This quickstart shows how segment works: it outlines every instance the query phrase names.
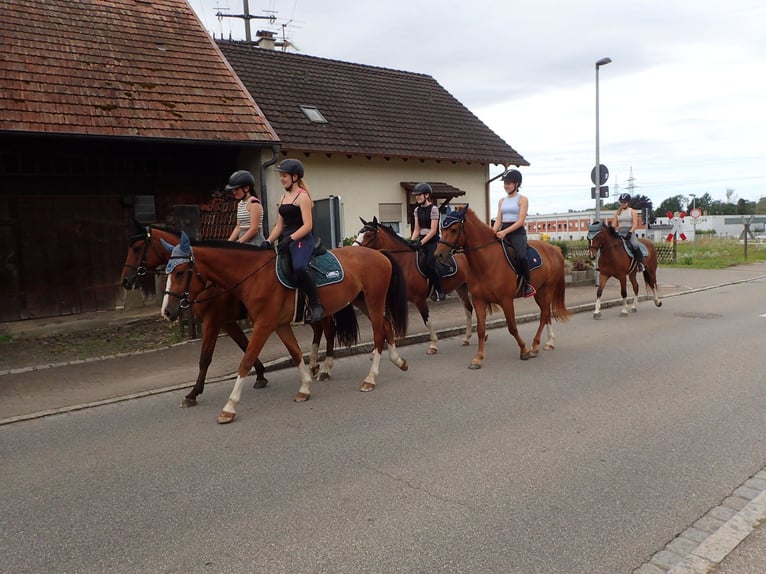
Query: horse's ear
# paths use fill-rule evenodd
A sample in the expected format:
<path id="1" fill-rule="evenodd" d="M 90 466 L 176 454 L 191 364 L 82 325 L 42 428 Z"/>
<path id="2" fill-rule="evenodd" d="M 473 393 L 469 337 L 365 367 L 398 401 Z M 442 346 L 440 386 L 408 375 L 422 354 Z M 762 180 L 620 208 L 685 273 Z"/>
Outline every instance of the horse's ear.
<path id="1" fill-rule="evenodd" d="M 132 217 L 133 230 L 135 235 L 143 235 L 146 233 L 146 229 L 137 219 L 133 218 Z"/>
<path id="2" fill-rule="evenodd" d="M 172 253 L 173 249 L 175 246 L 166 241 L 164 238 L 160 238 L 160 241 L 162 245 L 168 252 Z"/>
<path id="3" fill-rule="evenodd" d="M 359 218 L 363 226 L 366 226 L 368 222 L 366 221 L 360 216 Z"/>
<path id="4" fill-rule="evenodd" d="M 373 223 L 376 227 L 378 223 L 377 216 L 374 216 L 373 219 L 372 223 Z"/>
<path id="5" fill-rule="evenodd" d="M 190 252 L 190 239 L 188 235 L 183 230 L 181 233 L 179 247 L 184 252 Z"/>

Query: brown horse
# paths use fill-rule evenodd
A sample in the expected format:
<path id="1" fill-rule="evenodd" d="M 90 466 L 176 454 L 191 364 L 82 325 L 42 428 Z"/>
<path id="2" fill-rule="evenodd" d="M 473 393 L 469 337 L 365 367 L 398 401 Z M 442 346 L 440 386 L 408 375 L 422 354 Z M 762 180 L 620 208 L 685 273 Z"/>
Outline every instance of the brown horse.
<path id="1" fill-rule="evenodd" d="M 595 320 L 601 318 L 601 299 L 606 282 L 611 277 L 615 277 L 620 283 L 623 305 L 620 313 L 620 317 L 626 317 L 631 312 L 636 312 L 637 308 L 639 287 L 637 279 L 637 263 L 625 241 L 619 234 L 615 228 L 599 222 L 595 222 L 589 226 L 588 236 L 589 244 L 589 254 L 591 259 L 598 259 L 599 284 L 597 290 L 597 296 L 593 316 Z M 652 242 L 642 237 L 638 241 L 646 247 L 648 254 L 643 261 L 645 269 L 643 273 L 644 281 L 648 291 L 651 291 L 655 305 L 659 308 L 662 304 L 658 293 L 656 276 L 658 264 L 657 250 Z M 626 280 L 629 276 L 634 294 L 632 305 L 628 308 Z"/>
<path id="2" fill-rule="evenodd" d="M 429 332 L 429 343 L 427 355 L 438 353 L 437 343 L 438 339 L 429 319 L 428 299 L 430 286 L 427 278 L 419 271 L 417 263 L 418 252 L 407 244 L 391 227 L 380 223 L 375 216 L 371 222 L 361 219 L 363 226 L 355 243 L 372 249 L 388 251 L 400 265 L 406 278 L 407 290 L 407 299 L 416 306 Z M 461 345 L 468 346 L 472 331 L 472 318 L 473 308 L 466 283 L 465 270 L 467 266 L 463 255 L 459 254 L 455 256 L 457 271 L 454 275 L 441 279 L 445 294 L 455 290 L 463 303 L 466 316 L 466 329 Z"/>
<path id="3" fill-rule="evenodd" d="M 181 402 L 180 407 L 196 406 L 198 395 L 203 394 L 207 372 L 218 341 L 219 332 L 223 329 L 244 353 L 248 344 L 248 339 L 239 325 L 238 320 L 247 318 L 245 308 L 232 294 L 214 285 L 203 285 L 195 275 L 189 287 L 190 297 L 196 303 L 190 307 L 202 324 L 202 336 L 197 379 L 192 389 Z M 121 280 L 126 291 L 138 287 L 147 295 L 154 290 L 154 269 L 167 264 L 170 254 L 162 244 L 162 239 L 172 244 L 178 244 L 180 234 L 153 226 L 146 228 L 134 221 L 135 234 L 130 240 Z M 324 330 L 327 345 L 325 362 L 321 370 L 328 378 L 332 368 L 335 328 L 332 317 L 328 315 L 321 324 L 312 325 L 314 336 L 310 366 L 314 374 L 320 370 L 317 361 L 319 343 Z M 265 369 L 261 361 L 256 359 L 254 367 L 256 372 L 255 388 L 266 387 Z"/>
<path id="4" fill-rule="evenodd" d="M 162 312 L 170 318 L 176 317 L 189 272 L 195 274 L 226 289 L 243 302 L 253 323 L 253 331 L 245 354 L 239 366 L 237 379 L 227 402 L 217 419 L 220 424 L 232 422 L 236 415 L 235 408 L 240 399 L 244 380 L 270 334 L 275 331 L 284 344 L 299 370 L 301 381 L 300 388 L 294 399 L 297 403 L 310 399 L 311 374 L 302 359 L 302 353 L 291 327 L 294 312 L 296 291 L 281 284 L 275 271 L 275 253 L 270 250 L 263 250 L 230 242 L 212 241 L 191 242 L 183 232 L 180 242 L 173 251 L 174 268 L 168 274 L 168 284 Z M 319 287 L 319 296 L 325 314 L 334 314 L 352 304 L 368 316 L 372 324 L 374 347 L 370 371 L 360 387 L 361 391 L 374 391 L 384 342 L 388 344 L 389 358 L 404 372 L 409 366 L 396 350 L 395 337 L 406 335 L 407 319 L 406 288 L 401 270 L 392 258 L 380 252 L 360 247 L 347 247 L 331 251 L 343 267 L 343 278 L 340 282 Z M 338 325 L 338 333 L 342 332 L 344 325 Z"/>
<path id="5" fill-rule="evenodd" d="M 507 262 L 502 244 L 490 227 L 481 221 L 474 211 L 467 206 L 463 209 L 449 214 L 442 221 L 441 236 L 436 252 L 437 257 L 446 258 L 451 251 L 463 250 L 468 265 L 466 276 L 477 318 L 478 351 L 468 368 L 475 369 L 481 368 L 484 356 L 487 308 L 501 307 L 506 318 L 508 330 L 518 343 L 521 359 L 525 360 L 538 355 L 543 327 L 548 326 L 548 338 L 543 349 L 552 351 L 555 337 L 551 324 L 552 317 L 561 322 L 567 321 L 571 314 L 565 304 L 565 280 L 564 259 L 558 247 L 542 241 L 530 241 L 529 245 L 536 249 L 541 259 L 541 266 L 531 271 L 531 281 L 537 291 L 535 299 L 540 309 L 539 325 L 530 350 L 518 332 L 515 316 L 514 299 L 520 296 L 517 289 L 517 273 Z"/>

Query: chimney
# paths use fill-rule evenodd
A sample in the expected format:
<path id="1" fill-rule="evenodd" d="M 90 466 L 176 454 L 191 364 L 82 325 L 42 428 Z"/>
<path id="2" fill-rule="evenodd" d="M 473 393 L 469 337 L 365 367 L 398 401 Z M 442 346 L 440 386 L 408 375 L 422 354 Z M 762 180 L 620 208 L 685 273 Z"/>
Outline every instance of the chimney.
<path id="1" fill-rule="evenodd" d="M 274 32 L 266 30 L 258 30 L 256 34 L 256 40 L 255 44 L 260 48 L 270 50 L 274 50 L 276 43 L 274 35 Z"/>

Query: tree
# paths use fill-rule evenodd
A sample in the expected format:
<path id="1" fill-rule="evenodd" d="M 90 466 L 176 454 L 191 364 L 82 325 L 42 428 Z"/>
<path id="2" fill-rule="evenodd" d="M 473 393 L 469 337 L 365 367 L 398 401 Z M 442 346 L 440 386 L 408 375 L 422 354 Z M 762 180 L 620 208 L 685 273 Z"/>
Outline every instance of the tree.
<path id="1" fill-rule="evenodd" d="M 680 194 L 666 199 L 661 203 L 654 213 L 654 217 L 666 217 L 668 211 L 673 213 L 682 211 L 682 207 L 686 202 L 686 198 Z"/>

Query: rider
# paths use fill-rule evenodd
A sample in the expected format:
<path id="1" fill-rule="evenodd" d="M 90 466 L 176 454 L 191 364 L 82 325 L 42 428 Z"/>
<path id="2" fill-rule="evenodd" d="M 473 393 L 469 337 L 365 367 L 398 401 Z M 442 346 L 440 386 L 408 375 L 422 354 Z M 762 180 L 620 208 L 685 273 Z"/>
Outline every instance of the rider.
<path id="1" fill-rule="evenodd" d="M 277 220 L 265 244 L 270 245 L 279 237 L 278 251 L 282 253 L 290 253 L 294 272 L 300 287 L 308 297 L 311 312 L 310 323 L 321 322 L 323 312 L 314 278 L 308 266 L 315 244 L 313 233 L 312 200 L 304 180 L 304 165 L 297 159 L 284 159 L 276 168 L 285 192 L 279 203 Z"/>
<path id="2" fill-rule="evenodd" d="M 411 193 L 415 196 L 417 204 L 414 210 L 414 226 L 411 241 L 421 245 L 425 254 L 426 273 L 435 290 L 434 301 L 442 301 L 446 299 L 446 295 L 443 290 L 441 279 L 436 269 L 435 252 L 439 238 L 439 211 L 437 206 L 431 202 L 432 188 L 428 183 L 422 182 L 415 185 Z"/>
<path id="3" fill-rule="evenodd" d="M 257 246 L 263 244 L 264 236 L 262 229 L 263 221 L 263 210 L 260 199 L 255 195 L 255 181 L 251 172 L 244 170 L 238 170 L 231 175 L 229 182 L 225 187 L 225 191 L 230 191 L 238 201 L 237 210 L 237 224 L 227 240 L 251 244 Z"/>
<path id="4" fill-rule="evenodd" d="M 619 196 L 619 206 L 612 220 L 612 225 L 624 239 L 629 243 L 637 262 L 638 272 L 644 272 L 643 256 L 638 239 L 635 232 L 639 225 L 639 220 L 637 211 L 630 206 L 631 197 L 629 193 L 624 193 Z"/>
<path id="5" fill-rule="evenodd" d="M 524 283 L 524 297 L 531 297 L 536 294 L 536 290 L 531 283 L 529 265 L 527 257 L 527 238 L 525 224 L 528 208 L 528 200 L 526 196 L 520 195 L 519 190 L 522 180 L 522 174 L 517 170 L 511 170 L 503 174 L 502 178 L 507 196 L 499 200 L 497 214 L 493 227 L 497 237 L 512 246 L 516 254 L 519 270 Z"/>

